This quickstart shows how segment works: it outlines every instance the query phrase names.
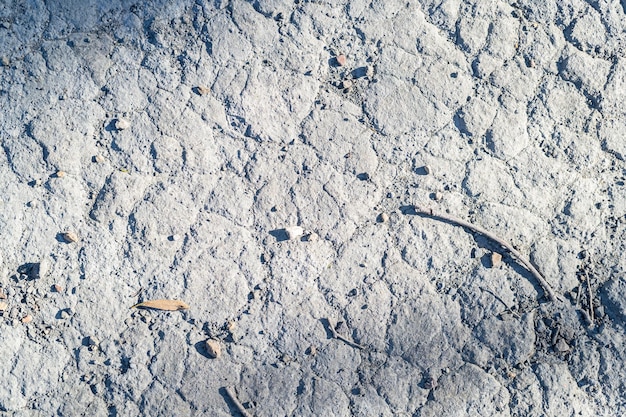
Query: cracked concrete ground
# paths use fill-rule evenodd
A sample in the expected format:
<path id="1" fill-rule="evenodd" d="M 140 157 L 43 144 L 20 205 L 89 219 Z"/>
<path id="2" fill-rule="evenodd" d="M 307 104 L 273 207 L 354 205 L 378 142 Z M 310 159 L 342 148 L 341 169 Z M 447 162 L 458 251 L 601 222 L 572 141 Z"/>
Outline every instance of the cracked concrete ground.
<path id="1" fill-rule="evenodd" d="M 626 125 L 626 3 L 615 0 L 472 0 L 229 0 L 198 1 L 6 0 L 0 2 L 0 233 L 3 243 L 0 249 L 0 411 L 6 416 L 231 416 L 243 412 L 256 416 L 618 416 L 626 414 L 626 257 L 626 141 L 622 136 Z M 412 213 L 414 203 L 473 222 L 508 241 L 529 258 L 563 300 L 551 303 L 532 274 L 491 240 L 450 223 Z M 155 299 L 183 299 L 191 308 L 172 312 L 130 309 L 135 303 Z M 222 354 L 213 359 L 205 343 L 216 340 Z M 303 235 L 290 239 L 284 228 L 301 226 Z M 225 391 L 232 386 L 243 411 Z"/>

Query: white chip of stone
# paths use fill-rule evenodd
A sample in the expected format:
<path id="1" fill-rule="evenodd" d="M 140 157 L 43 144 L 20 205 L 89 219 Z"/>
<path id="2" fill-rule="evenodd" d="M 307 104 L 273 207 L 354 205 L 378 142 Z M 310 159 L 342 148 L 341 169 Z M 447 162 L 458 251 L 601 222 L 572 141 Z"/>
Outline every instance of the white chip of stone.
<path id="1" fill-rule="evenodd" d="M 286 233 L 289 240 L 293 240 L 298 238 L 302 236 L 304 234 L 304 230 L 302 227 L 298 226 L 292 226 L 284 229 Z"/>

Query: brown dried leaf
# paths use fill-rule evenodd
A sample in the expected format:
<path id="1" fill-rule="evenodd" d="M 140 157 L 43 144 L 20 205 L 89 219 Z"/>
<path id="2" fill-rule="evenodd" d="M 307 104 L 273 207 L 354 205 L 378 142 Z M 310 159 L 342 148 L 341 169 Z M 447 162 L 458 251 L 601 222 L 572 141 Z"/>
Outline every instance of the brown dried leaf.
<path id="1" fill-rule="evenodd" d="M 135 305 L 130 308 L 149 308 L 153 309 L 171 311 L 175 311 L 189 309 L 189 305 L 182 301 L 178 300 L 151 300 L 142 302 Z"/>

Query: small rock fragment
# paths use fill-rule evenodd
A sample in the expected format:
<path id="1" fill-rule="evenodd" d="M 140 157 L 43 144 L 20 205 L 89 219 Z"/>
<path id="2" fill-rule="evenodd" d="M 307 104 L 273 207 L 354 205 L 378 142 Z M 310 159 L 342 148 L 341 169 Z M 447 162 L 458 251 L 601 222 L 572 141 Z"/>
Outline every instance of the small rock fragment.
<path id="1" fill-rule="evenodd" d="M 501 263 L 502 259 L 502 255 L 498 253 L 494 252 L 491 255 L 490 259 L 491 263 L 491 267 L 494 268 L 498 267 Z"/>
<path id="2" fill-rule="evenodd" d="M 366 76 L 371 79 L 374 75 L 374 67 L 370 65 L 368 65 L 366 71 Z"/>
<path id="3" fill-rule="evenodd" d="M 69 309 L 65 309 L 60 312 L 60 315 L 61 319 L 68 319 L 71 315 L 71 311 L 70 313 Z"/>
<path id="4" fill-rule="evenodd" d="M 337 64 L 340 66 L 345 66 L 347 62 L 347 59 L 345 55 L 341 54 L 336 57 Z"/>
<path id="5" fill-rule="evenodd" d="M 55 291 L 55 292 L 60 293 L 64 292 L 63 291 L 63 287 L 62 286 L 58 284 L 54 284 L 53 287 Z"/>
<path id="6" fill-rule="evenodd" d="M 9 59 L 5 56 L 4 55 L 1 59 L 1 62 L 2 66 L 8 67 L 10 64 L 10 63 Z"/>
<path id="7" fill-rule="evenodd" d="M 28 207 L 33 208 L 37 207 L 38 203 L 37 200 L 32 200 L 27 203 Z"/>
<path id="8" fill-rule="evenodd" d="M 353 81 L 348 79 L 345 80 L 344 80 L 340 83 L 340 87 L 341 89 L 346 90 L 350 89 L 353 85 Z"/>
<path id="9" fill-rule="evenodd" d="M 86 338 L 86 342 L 87 346 L 96 346 L 100 343 L 98 339 L 92 336 L 89 336 Z"/>
<path id="10" fill-rule="evenodd" d="M 389 215 L 386 213 L 380 213 L 377 220 L 378 220 L 379 223 L 385 223 L 389 221 Z"/>
<path id="11" fill-rule="evenodd" d="M 434 197 L 435 201 L 441 201 L 443 198 L 443 194 L 440 192 L 435 192 Z"/>
<path id="12" fill-rule="evenodd" d="M 196 87 L 198 94 L 202 95 L 206 95 L 206 94 L 210 93 L 210 88 L 202 85 L 200 85 Z"/>
<path id="13" fill-rule="evenodd" d="M 313 232 L 309 234 L 308 233 L 306 240 L 309 242 L 314 242 L 319 240 L 319 236 L 317 233 Z"/>
<path id="14" fill-rule="evenodd" d="M 55 173 L 55 177 L 58 178 L 62 178 L 66 176 L 67 175 L 66 172 L 62 171 L 58 171 Z"/>
<path id="15" fill-rule="evenodd" d="M 3 301 L 1 302 L 0 303 L 0 311 L 4 311 L 8 309 L 8 303 Z"/>
<path id="16" fill-rule="evenodd" d="M 104 156 L 100 155 L 96 155 L 93 160 L 97 163 L 103 163 L 107 160 L 106 159 Z"/>
<path id="17" fill-rule="evenodd" d="M 317 349 L 315 345 L 311 345 L 306 351 L 305 353 L 311 356 L 315 356 L 317 352 Z"/>
<path id="18" fill-rule="evenodd" d="M 563 339 L 558 339 L 560 340 L 556 343 L 555 347 L 557 351 L 562 353 L 567 352 L 570 350 L 570 347 L 567 342 Z"/>
<path id="19" fill-rule="evenodd" d="M 289 240 L 293 240 L 298 238 L 304 234 L 304 230 L 302 227 L 298 226 L 291 226 L 293 227 L 288 227 L 284 229 L 286 233 Z"/>
<path id="20" fill-rule="evenodd" d="M 208 355 L 213 358 L 217 358 L 221 356 L 221 347 L 219 341 L 218 341 L 214 339 L 208 339 L 206 342 L 206 350 Z"/>
<path id="21" fill-rule="evenodd" d="M 115 122 L 115 128 L 119 131 L 127 129 L 130 127 L 130 122 L 127 120 L 122 118 L 118 118 Z"/>
<path id="22" fill-rule="evenodd" d="M 62 236 L 66 242 L 70 243 L 74 243 L 79 241 L 78 235 L 75 232 L 69 231 L 62 233 Z"/>
<path id="23" fill-rule="evenodd" d="M 426 175 L 430 175 L 432 172 L 432 170 L 430 166 L 429 165 L 425 165 L 423 168 L 424 171 Z"/>
<path id="24" fill-rule="evenodd" d="M 3 290 L 0 290 L 0 299 L 7 299 L 7 297 Z"/>
<path id="25" fill-rule="evenodd" d="M 21 322 L 24 324 L 30 323 L 33 319 L 32 315 L 28 314 L 23 317 L 22 316 Z"/>

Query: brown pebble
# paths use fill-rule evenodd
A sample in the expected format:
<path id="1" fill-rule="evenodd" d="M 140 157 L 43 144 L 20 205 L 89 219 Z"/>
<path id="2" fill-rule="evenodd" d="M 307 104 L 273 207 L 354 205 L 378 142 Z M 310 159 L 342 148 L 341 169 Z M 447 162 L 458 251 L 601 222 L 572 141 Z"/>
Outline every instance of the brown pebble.
<path id="1" fill-rule="evenodd" d="M 7 297 L 5 293 L 1 290 L 0 291 L 0 299 L 7 299 Z"/>
<path id="2" fill-rule="evenodd" d="M 219 341 L 218 341 L 214 339 L 208 339 L 206 342 L 206 350 L 209 356 L 213 358 L 217 358 L 221 356 L 221 347 Z"/>
<path id="3" fill-rule="evenodd" d="M 305 353 L 306 353 L 311 356 L 315 356 L 317 352 L 317 349 L 315 345 L 311 345 L 306 351 Z"/>
<path id="4" fill-rule="evenodd" d="M 227 324 L 227 330 L 230 332 L 234 331 L 236 329 L 237 325 L 234 321 L 229 321 Z"/>
<path id="5" fill-rule="evenodd" d="M 339 66 L 345 66 L 347 62 L 347 59 L 345 55 L 341 54 L 336 57 L 336 60 Z"/>
<path id="6" fill-rule="evenodd" d="M 62 293 L 63 291 L 63 287 L 58 284 L 54 284 L 53 286 L 54 290 L 58 293 Z"/>
<path id="7" fill-rule="evenodd" d="M 2 66 L 8 67 L 10 65 L 10 61 L 9 60 L 7 57 L 3 56 L 1 59 L 1 62 Z"/>
<path id="8" fill-rule="evenodd" d="M 210 88 L 205 86 L 200 85 L 196 87 L 197 89 L 198 94 L 203 95 L 205 95 L 211 92 Z"/>
<path id="9" fill-rule="evenodd" d="M 100 155 L 96 155 L 94 158 L 94 161 L 97 163 L 102 163 L 106 160 L 104 156 Z"/>
<path id="10" fill-rule="evenodd" d="M 70 231 L 62 233 L 62 236 L 66 242 L 70 243 L 74 243 L 79 241 L 79 237 L 78 236 L 75 232 Z"/>
<path id="11" fill-rule="evenodd" d="M 66 176 L 66 172 L 62 171 L 58 171 L 55 173 L 55 177 L 58 178 L 62 178 Z"/>
<path id="12" fill-rule="evenodd" d="M 494 268 L 498 267 L 501 263 L 502 259 L 502 255 L 498 253 L 494 252 L 491 255 L 491 267 Z"/>
<path id="13" fill-rule="evenodd" d="M 25 324 L 30 323 L 33 319 L 32 315 L 28 314 L 29 315 L 25 315 L 21 320 L 22 323 Z"/>
<path id="14" fill-rule="evenodd" d="M 377 220 L 378 220 L 379 223 L 385 223 L 389 221 L 389 215 L 386 213 L 380 213 Z"/>
<path id="15" fill-rule="evenodd" d="M 8 303 L 3 301 L 1 302 L 0 303 L 0 311 L 4 311 L 7 310 L 8 306 Z"/>

